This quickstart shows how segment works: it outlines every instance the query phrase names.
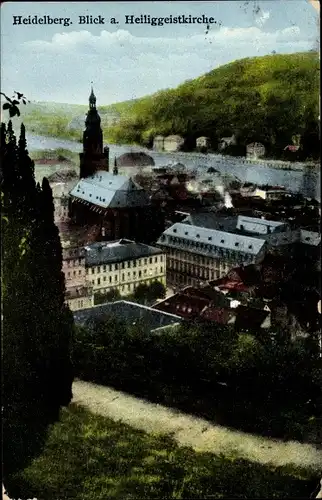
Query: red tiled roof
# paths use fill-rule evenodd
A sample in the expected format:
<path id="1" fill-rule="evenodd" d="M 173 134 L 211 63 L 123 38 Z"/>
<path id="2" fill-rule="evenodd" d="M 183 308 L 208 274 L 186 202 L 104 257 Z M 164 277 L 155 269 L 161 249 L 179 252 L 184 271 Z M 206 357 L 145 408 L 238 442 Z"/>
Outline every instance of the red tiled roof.
<path id="1" fill-rule="evenodd" d="M 250 287 L 245 285 L 242 281 L 238 281 L 228 280 L 227 281 L 219 285 L 217 285 L 219 289 L 225 290 L 226 289 L 230 290 L 243 291 L 248 291 Z"/>
<path id="2" fill-rule="evenodd" d="M 189 296 L 183 293 L 179 293 L 170 297 L 155 305 L 154 308 L 162 311 L 167 312 L 181 316 L 186 318 L 198 316 L 205 307 L 209 305 L 209 299 L 193 296 Z"/>
<path id="3" fill-rule="evenodd" d="M 236 315 L 235 311 L 228 309 L 211 307 L 207 307 L 201 312 L 200 317 L 204 319 L 216 322 L 222 324 L 227 324 L 229 320 L 235 317 Z"/>

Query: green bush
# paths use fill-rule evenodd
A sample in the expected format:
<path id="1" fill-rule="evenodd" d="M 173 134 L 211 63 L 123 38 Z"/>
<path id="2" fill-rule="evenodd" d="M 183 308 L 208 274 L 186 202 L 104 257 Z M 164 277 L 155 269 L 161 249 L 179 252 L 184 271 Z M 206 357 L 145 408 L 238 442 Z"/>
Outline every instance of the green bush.
<path id="1" fill-rule="evenodd" d="M 303 344 L 294 345 L 281 338 L 273 341 L 268 336 L 264 339 L 259 339 L 249 334 L 238 334 L 233 329 L 216 325 L 183 325 L 157 336 L 151 336 L 148 326 L 142 321 L 130 326 L 125 324 L 121 318 L 110 316 L 87 325 L 89 333 L 80 337 L 76 331 L 75 365 L 79 377 L 128 391 L 151 400 L 178 407 L 185 411 L 197 413 L 211 419 L 249 431 L 253 431 L 279 437 L 295 437 L 301 439 L 315 424 L 308 424 L 308 419 L 319 411 L 316 405 L 307 404 L 308 400 L 316 401 L 321 395 L 319 380 L 315 373 L 322 373 L 317 355 Z"/>

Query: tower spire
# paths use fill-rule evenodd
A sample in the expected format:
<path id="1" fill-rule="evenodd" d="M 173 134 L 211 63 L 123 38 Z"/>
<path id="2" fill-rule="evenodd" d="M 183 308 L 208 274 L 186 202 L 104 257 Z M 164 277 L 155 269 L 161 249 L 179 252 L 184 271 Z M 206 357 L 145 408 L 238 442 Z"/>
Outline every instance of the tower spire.
<path id="1" fill-rule="evenodd" d="M 91 109 L 95 109 L 96 107 L 96 97 L 93 90 L 93 82 L 91 82 L 91 93 L 89 97 L 89 108 Z"/>

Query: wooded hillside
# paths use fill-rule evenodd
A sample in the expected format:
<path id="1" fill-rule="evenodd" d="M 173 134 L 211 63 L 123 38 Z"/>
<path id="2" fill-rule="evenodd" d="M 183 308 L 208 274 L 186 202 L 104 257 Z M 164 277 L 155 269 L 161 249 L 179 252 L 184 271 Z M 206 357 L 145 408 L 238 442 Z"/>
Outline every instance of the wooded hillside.
<path id="1" fill-rule="evenodd" d="M 145 98 L 116 105 L 122 117 L 118 125 L 109 130 L 109 135 L 113 141 L 121 143 L 134 142 L 150 146 L 155 135 L 179 134 L 185 137 L 187 149 L 193 148 L 197 137 L 204 135 L 210 137 L 214 150 L 219 138 L 229 136 L 235 133 L 238 143 L 245 144 L 254 140 L 262 142 L 269 148 L 280 147 L 292 143 L 292 136 L 314 130 L 318 127 L 319 104 L 319 58 L 316 52 L 282 55 L 273 55 L 243 59 L 220 67 L 198 78 L 186 82 L 175 89 L 163 90 Z"/>

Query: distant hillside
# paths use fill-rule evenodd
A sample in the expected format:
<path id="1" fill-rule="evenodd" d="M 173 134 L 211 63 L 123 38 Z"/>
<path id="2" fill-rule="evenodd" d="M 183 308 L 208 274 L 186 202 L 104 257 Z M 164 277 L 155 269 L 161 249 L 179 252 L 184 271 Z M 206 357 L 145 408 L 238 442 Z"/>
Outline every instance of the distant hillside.
<path id="1" fill-rule="evenodd" d="M 85 116 L 88 109 L 88 105 L 78 105 L 58 103 L 32 102 L 25 107 L 21 107 L 22 119 L 30 132 L 47 135 L 79 140 L 84 129 Z M 119 121 L 121 114 L 117 111 L 116 106 L 111 107 L 104 106 L 98 107 L 100 114 L 103 128 L 107 128 L 115 124 Z M 126 105 L 122 103 L 120 107 L 126 109 Z"/>
<path id="2" fill-rule="evenodd" d="M 318 130 L 317 117 L 319 113 L 319 56 L 314 52 L 283 55 L 274 55 L 243 59 L 220 67 L 198 78 L 186 82 L 174 89 L 162 90 L 152 95 L 107 106 L 99 106 L 105 140 L 114 143 L 134 143 L 151 146 L 155 135 L 180 134 L 186 139 L 186 150 L 194 149 L 196 137 L 206 136 L 211 139 L 213 149 L 216 149 L 219 138 L 235 134 L 241 148 L 249 142 L 256 141 L 264 142 L 269 152 L 283 150 L 284 146 L 292 142 L 292 137 L 296 135 L 315 137 L 315 143 Z M 23 120 L 30 131 L 48 135 L 80 139 L 87 106 L 50 103 L 33 103 L 23 108 Z M 117 116 L 117 124 L 113 126 L 112 116 Z"/>
<path id="3" fill-rule="evenodd" d="M 285 55 L 273 55 L 243 59 L 220 67 L 198 78 L 186 82 L 175 89 L 165 90 L 135 101 L 118 105 L 123 112 L 119 124 L 108 132 L 113 141 L 121 143 L 133 142 L 150 146 L 155 135 L 181 134 L 185 139 L 187 149 L 193 148 L 197 137 L 206 135 L 211 139 L 214 149 L 219 138 L 229 136 L 235 133 L 239 144 L 246 144 L 254 140 L 262 142 L 269 148 L 280 148 L 292 142 L 292 136 L 305 133 L 316 126 L 319 113 L 319 58 L 317 53 L 310 52 Z"/>

